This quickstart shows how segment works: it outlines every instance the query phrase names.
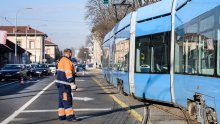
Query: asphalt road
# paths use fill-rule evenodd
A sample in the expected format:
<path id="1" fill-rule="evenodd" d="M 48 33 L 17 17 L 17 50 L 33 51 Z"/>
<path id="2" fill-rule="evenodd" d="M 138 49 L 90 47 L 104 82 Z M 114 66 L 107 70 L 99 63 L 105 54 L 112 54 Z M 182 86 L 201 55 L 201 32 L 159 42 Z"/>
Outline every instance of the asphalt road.
<path id="1" fill-rule="evenodd" d="M 74 122 L 59 121 L 57 117 L 58 93 L 57 89 L 54 83 L 50 83 L 56 78 L 52 76 L 40 79 L 36 79 L 32 81 L 27 81 L 22 85 L 18 82 L 13 82 L 6 85 L 0 85 L 0 122 L 3 124 L 9 123 L 12 124 L 46 124 L 44 123 L 53 124 L 59 124 L 72 123 Z M 89 73 L 87 74 L 76 78 L 77 85 L 79 89 L 74 93 L 74 103 L 73 108 L 75 109 L 77 117 L 81 121 L 73 123 L 84 124 L 136 124 L 140 123 L 123 108 L 113 100 L 110 93 L 107 93 L 92 79 L 96 77 L 95 73 Z"/>

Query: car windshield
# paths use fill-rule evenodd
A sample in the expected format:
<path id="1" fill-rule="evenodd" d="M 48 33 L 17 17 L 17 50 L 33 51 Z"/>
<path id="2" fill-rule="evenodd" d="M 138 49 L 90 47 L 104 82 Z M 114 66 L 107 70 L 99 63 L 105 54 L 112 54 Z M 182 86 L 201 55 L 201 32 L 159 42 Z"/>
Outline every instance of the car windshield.
<path id="1" fill-rule="evenodd" d="M 77 59 L 73 58 L 71 59 L 73 63 L 77 63 Z"/>
<path id="2" fill-rule="evenodd" d="M 55 67 L 55 65 L 51 64 L 47 66 L 51 67 Z"/>
<path id="3" fill-rule="evenodd" d="M 78 67 L 83 67 L 83 64 L 78 64 Z"/>
<path id="4" fill-rule="evenodd" d="M 31 67 L 31 68 L 35 68 L 37 65 L 32 64 Z"/>
<path id="5" fill-rule="evenodd" d="M 40 64 L 36 66 L 39 68 L 44 68 L 48 67 L 44 64 Z"/>
<path id="6" fill-rule="evenodd" d="M 22 68 L 21 65 L 6 65 L 2 68 L 5 69 L 21 69 Z"/>

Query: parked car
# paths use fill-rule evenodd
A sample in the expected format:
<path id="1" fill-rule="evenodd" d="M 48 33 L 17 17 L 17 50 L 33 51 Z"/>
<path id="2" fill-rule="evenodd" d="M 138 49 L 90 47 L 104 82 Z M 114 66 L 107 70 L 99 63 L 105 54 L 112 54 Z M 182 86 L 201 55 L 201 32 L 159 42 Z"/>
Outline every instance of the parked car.
<path id="1" fill-rule="evenodd" d="M 2 81 L 3 77 L 3 75 L 0 69 L 0 81 Z"/>
<path id="2" fill-rule="evenodd" d="M 36 75 L 36 68 L 38 64 L 29 64 L 28 69 L 29 70 L 31 75 L 33 76 Z"/>
<path id="3" fill-rule="evenodd" d="M 50 69 L 49 68 L 46 64 L 38 64 L 34 65 L 31 66 L 33 66 L 33 70 L 32 70 L 35 76 L 36 75 L 40 76 L 45 75 L 50 75 L 51 73 Z"/>
<path id="4" fill-rule="evenodd" d="M 4 66 L 0 72 L 1 77 L 0 79 L 7 79 L 5 80 L 10 79 L 20 79 L 18 80 L 23 79 L 27 79 L 28 75 L 28 71 L 26 67 L 25 69 L 25 65 L 19 64 L 8 64 Z"/>
<path id="5" fill-rule="evenodd" d="M 85 64 L 77 64 L 76 69 L 77 72 L 84 71 L 85 71 L 86 67 L 85 69 Z"/>
<path id="6" fill-rule="evenodd" d="M 87 67 L 91 68 L 95 65 L 92 63 L 91 63 L 87 65 L 89 66 Z"/>
<path id="7" fill-rule="evenodd" d="M 48 64 L 49 70 L 50 68 L 51 73 L 56 74 L 56 66 L 53 64 Z"/>

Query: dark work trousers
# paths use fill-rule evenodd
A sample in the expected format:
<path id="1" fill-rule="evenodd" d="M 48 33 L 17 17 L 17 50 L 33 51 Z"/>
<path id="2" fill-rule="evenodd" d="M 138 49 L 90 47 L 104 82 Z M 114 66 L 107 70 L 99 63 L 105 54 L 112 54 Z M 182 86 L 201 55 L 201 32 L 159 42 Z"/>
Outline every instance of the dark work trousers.
<path id="1" fill-rule="evenodd" d="M 74 111 L 72 107 L 72 101 L 71 88 L 70 86 L 60 85 L 61 86 L 56 86 L 58 87 L 59 95 L 59 102 L 58 106 L 59 108 L 58 112 L 59 118 L 60 120 L 71 119 L 73 116 L 74 118 Z"/>

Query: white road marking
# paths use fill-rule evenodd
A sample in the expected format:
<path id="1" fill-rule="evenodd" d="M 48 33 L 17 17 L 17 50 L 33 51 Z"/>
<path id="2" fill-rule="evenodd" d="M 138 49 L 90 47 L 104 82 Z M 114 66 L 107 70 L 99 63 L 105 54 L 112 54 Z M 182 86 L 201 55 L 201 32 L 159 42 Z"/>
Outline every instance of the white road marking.
<path id="1" fill-rule="evenodd" d="M 13 81 L 15 82 L 8 83 L 0 86 L 0 88 L 5 86 L 10 85 L 16 83 L 18 83 L 18 81 Z"/>
<path id="2" fill-rule="evenodd" d="M 10 121 L 15 120 L 13 119 L 17 116 L 23 111 L 31 104 L 40 96 L 51 86 L 55 83 L 54 81 L 52 82 L 48 85 L 41 91 L 32 98 L 26 103 L 11 115 L 3 121 L 2 120 L 1 124 L 8 124 Z"/>
<path id="3" fill-rule="evenodd" d="M 77 80 L 75 81 L 82 82 L 86 80 L 84 80 L 80 79 L 82 80 Z"/>
<path id="4" fill-rule="evenodd" d="M 93 116 L 76 116 L 77 119 L 84 119 L 92 117 Z"/>
<path id="5" fill-rule="evenodd" d="M 73 97 L 73 102 L 75 100 L 88 101 L 94 100 L 94 98 L 84 97 Z"/>
<path id="6" fill-rule="evenodd" d="M 11 121 L 24 121 L 28 119 L 22 118 L 15 118 Z"/>
<path id="7" fill-rule="evenodd" d="M 16 118 L 11 121 L 27 121 L 29 119 L 25 118 Z M 79 119 L 84 119 L 92 117 L 93 116 L 77 116 L 76 114 L 76 118 Z"/>
<path id="8" fill-rule="evenodd" d="M 76 91 L 82 91 L 86 88 L 77 88 Z"/>
<path id="9" fill-rule="evenodd" d="M 79 112 L 86 111 L 109 111 L 113 109 L 110 108 L 86 108 L 82 109 L 75 109 L 73 110 Z M 51 110 L 25 110 L 21 112 L 24 113 L 37 113 L 52 112 L 56 112 L 59 110 L 57 109 L 53 109 Z"/>
<path id="10" fill-rule="evenodd" d="M 37 83 L 39 81 L 27 81 L 27 83 Z"/>

